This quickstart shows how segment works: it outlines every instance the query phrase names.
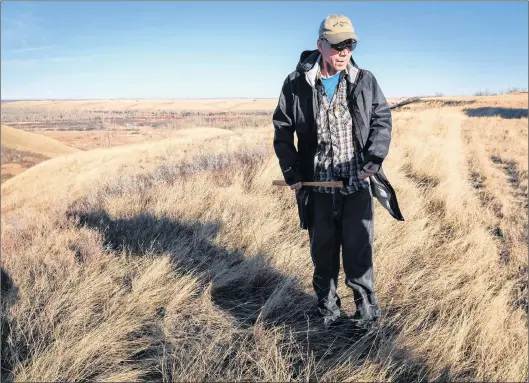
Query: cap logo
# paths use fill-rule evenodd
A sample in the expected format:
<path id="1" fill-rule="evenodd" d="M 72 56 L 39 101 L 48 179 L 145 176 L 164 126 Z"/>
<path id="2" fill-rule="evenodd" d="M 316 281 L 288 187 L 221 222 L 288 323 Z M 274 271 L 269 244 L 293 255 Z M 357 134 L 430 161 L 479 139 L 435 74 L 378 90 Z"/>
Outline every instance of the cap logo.
<path id="1" fill-rule="evenodd" d="M 335 27 L 339 25 L 341 27 L 343 27 L 349 24 L 345 21 L 339 21 L 337 22 L 334 24 L 333 23 L 333 27 Z"/>

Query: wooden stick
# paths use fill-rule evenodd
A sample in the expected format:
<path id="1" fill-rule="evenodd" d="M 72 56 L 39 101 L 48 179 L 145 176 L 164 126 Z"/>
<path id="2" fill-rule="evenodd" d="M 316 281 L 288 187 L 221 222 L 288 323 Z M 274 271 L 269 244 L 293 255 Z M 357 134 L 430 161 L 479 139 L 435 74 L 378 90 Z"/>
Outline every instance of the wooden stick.
<path id="1" fill-rule="evenodd" d="M 342 188 L 344 187 L 343 182 L 344 181 L 332 181 L 330 182 L 302 182 L 302 186 L 318 186 L 331 187 Z M 278 186 L 290 186 L 283 180 L 273 180 L 271 185 Z"/>

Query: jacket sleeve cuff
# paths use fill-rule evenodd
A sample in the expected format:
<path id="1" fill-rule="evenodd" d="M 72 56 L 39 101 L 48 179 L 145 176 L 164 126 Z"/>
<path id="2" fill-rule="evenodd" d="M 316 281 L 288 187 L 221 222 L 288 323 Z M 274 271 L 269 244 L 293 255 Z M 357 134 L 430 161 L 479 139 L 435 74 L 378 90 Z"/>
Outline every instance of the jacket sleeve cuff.
<path id="1" fill-rule="evenodd" d="M 285 182 L 289 185 L 293 185 L 297 183 L 302 181 L 302 179 L 301 175 L 297 172 L 296 172 L 294 168 L 290 167 L 284 170 L 283 171 L 283 176 L 285 180 Z"/>
<path id="2" fill-rule="evenodd" d="M 384 160 L 384 158 L 367 153 L 364 156 L 364 165 L 365 165 L 370 162 L 374 163 L 375 164 L 381 165 Z"/>

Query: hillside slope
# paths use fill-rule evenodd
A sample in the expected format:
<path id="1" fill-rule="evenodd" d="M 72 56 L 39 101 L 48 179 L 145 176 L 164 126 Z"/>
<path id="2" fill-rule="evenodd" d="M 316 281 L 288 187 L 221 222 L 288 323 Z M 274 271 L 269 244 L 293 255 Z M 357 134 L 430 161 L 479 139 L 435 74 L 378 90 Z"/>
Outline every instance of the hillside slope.
<path id="1" fill-rule="evenodd" d="M 13 128 L 3 124 L 1 126 L 1 137 L 2 147 L 33 153 L 51 158 L 62 155 L 78 152 L 79 149 L 67 146 L 56 140 L 42 135 Z"/>
<path id="2" fill-rule="evenodd" d="M 79 151 L 79 149 L 67 146 L 60 142 L 51 138 L 41 135 L 13 128 L 2 124 L 1 129 L 1 182 L 3 183 L 7 180 L 40 163 L 54 157 L 74 153 Z"/>

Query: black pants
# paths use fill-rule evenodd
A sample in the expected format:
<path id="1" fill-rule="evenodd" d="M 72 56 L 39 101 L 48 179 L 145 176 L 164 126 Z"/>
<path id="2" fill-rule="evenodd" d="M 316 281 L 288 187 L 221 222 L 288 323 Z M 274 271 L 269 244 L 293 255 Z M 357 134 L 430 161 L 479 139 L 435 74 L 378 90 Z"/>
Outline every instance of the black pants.
<path id="1" fill-rule="evenodd" d="M 378 300 L 374 291 L 373 265 L 372 261 L 373 249 L 374 208 L 372 192 L 369 188 L 347 195 L 342 195 L 338 190 L 335 194 L 312 192 L 311 198 L 308 228 L 312 260 L 314 265 L 313 286 L 318 299 L 318 308 L 321 315 L 339 315 L 341 305 L 339 296 L 337 292 L 338 276 L 340 267 L 340 247 L 342 251 L 342 259 L 346 285 L 352 289 L 357 311 L 355 318 L 371 320 L 380 315 Z"/>

